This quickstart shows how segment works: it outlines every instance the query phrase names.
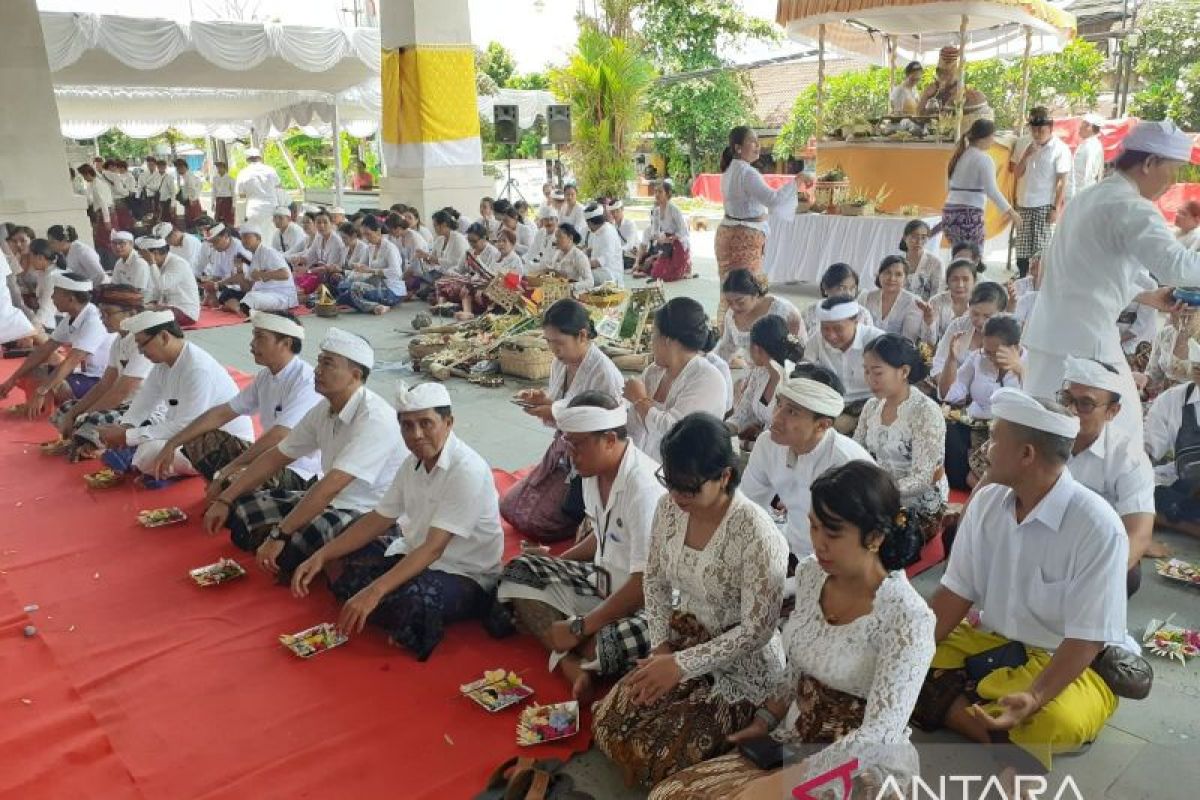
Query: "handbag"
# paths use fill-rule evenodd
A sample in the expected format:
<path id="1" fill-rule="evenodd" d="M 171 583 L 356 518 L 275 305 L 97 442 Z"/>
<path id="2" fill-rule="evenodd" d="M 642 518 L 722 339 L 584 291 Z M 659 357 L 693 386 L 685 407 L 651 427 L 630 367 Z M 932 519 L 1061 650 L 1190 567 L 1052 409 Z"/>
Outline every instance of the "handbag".
<path id="1" fill-rule="evenodd" d="M 1143 699 L 1149 695 L 1153 681 L 1153 670 L 1151 664 L 1143 657 L 1116 646 L 1105 646 L 1092 662 L 1091 667 L 1118 697 L 1137 700 Z"/>
<path id="2" fill-rule="evenodd" d="M 966 658 L 964 662 L 964 669 L 969 679 L 978 684 L 994 671 L 1005 668 L 1014 668 L 1022 666 L 1028 661 L 1028 655 L 1024 645 L 1016 641 L 1011 641 L 999 646 Z"/>

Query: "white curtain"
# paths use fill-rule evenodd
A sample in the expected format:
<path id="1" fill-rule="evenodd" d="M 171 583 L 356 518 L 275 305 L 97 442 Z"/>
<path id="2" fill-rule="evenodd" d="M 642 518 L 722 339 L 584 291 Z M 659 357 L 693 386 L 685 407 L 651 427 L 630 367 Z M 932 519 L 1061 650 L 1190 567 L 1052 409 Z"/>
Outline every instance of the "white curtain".
<path id="1" fill-rule="evenodd" d="M 250 125 L 235 122 L 221 123 L 134 120 L 114 121 L 69 120 L 61 122 L 60 131 L 65 138 L 80 140 L 93 139 L 109 130 L 118 130 L 131 138 L 146 139 L 163 133 L 169 128 L 174 128 L 189 137 L 197 137 L 209 136 L 226 141 L 247 137 L 250 133 Z"/>
<path id="2" fill-rule="evenodd" d="M 79 60 L 88 49 L 101 48 L 129 67 L 144 70 L 157 69 L 173 61 L 185 52 L 195 51 L 208 61 L 225 70 L 244 71 L 252 69 L 271 57 L 281 58 L 302 71 L 324 72 L 351 55 L 376 72 L 380 67 L 380 42 L 378 29 L 342 29 L 253 23 L 197 22 L 182 24 L 169 20 L 64 12 L 41 12 L 41 19 L 49 65 L 52 71 L 64 69 Z"/>

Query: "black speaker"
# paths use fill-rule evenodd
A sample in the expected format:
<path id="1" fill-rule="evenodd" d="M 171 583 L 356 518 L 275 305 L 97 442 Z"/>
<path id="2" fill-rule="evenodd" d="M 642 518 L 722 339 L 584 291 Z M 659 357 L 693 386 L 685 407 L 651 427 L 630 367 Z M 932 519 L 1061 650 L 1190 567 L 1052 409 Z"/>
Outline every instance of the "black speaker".
<path id="1" fill-rule="evenodd" d="M 547 137 L 550 144 L 568 144 L 572 141 L 571 120 L 571 110 L 569 105 L 548 105 L 547 110 Z"/>
<path id="2" fill-rule="evenodd" d="M 517 105 L 508 105 L 496 104 L 494 108 L 494 139 L 496 143 L 509 144 L 516 144 L 519 140 L 518 109 Z"/>

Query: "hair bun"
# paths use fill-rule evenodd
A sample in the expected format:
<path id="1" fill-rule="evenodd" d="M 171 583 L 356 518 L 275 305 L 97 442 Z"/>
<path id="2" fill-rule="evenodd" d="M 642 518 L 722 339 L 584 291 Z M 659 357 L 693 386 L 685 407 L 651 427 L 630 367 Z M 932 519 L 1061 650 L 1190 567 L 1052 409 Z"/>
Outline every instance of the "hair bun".
<path id="1" fill-rule="evenodd" d="M 884 567 L 889 571 L 904 569 L 917 561 L 924 545 L 924 536 L 916 516 L 906 507 L 902 507 L 889 523 L 879 553 L 879 557 Z"/>

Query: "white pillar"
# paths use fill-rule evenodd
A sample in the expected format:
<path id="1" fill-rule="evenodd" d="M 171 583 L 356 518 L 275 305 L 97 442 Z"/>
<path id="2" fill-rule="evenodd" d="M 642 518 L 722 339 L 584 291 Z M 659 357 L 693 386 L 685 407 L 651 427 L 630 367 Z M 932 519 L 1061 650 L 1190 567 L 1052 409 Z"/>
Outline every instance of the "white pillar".
<path id="1" fill-rule="evenodd" d="M 65 149 L 38 12 L 35 0 L 10 0 L 4 6 L 4 22 L 0 27 L 0 62 L 4 78 L 0 83 L 0 220 L 30 225 L 40 235 L 52 224 L 74 225 L 86 241 L 89 230 L 85 200 L 72 192 Z"/>
<path id="2" fill-rule="evenodd" d="M 493 193 L 495 183 L 483 174 L 474 83 L 474 67 L 467 0 L 380 0 L 380 23 L 384 70 L 382 81 L 384 109 L 379 133 L 387 174 L 381 181 L 380 204 L 383 208 L 400 201 L 418 207 L 426 219 L 440 207 L 451 206 L 472 215 L 480 197 Z"/>

